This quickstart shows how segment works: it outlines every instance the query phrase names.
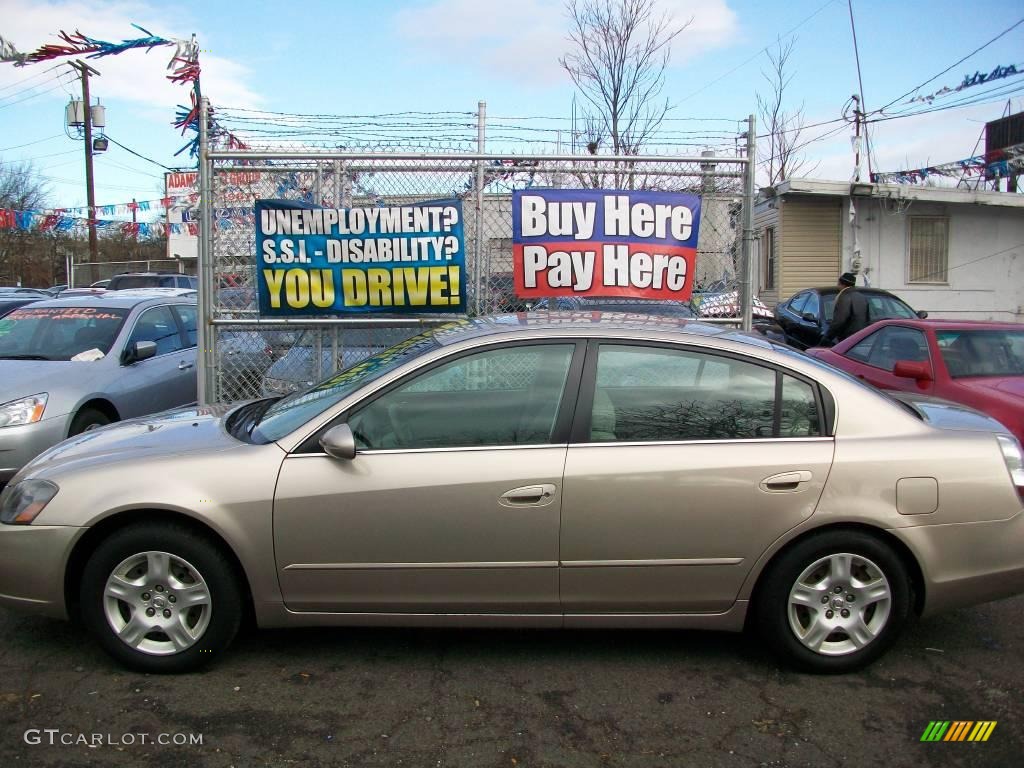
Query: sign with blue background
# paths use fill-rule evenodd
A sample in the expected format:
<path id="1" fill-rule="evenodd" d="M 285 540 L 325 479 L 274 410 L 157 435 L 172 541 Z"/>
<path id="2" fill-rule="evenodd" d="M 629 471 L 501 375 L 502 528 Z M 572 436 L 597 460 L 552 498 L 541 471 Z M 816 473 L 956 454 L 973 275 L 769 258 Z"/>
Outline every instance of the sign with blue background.
<path id="1" fill-rule="evenodd" d="M 258 310 L 265 316 L 319 316 L 358 313 L 465 313 L 464 234 L 461 201 L 455 198 L 388 207 L 333 209 L 287 200 L 258 200 L 255 207 Z"/>

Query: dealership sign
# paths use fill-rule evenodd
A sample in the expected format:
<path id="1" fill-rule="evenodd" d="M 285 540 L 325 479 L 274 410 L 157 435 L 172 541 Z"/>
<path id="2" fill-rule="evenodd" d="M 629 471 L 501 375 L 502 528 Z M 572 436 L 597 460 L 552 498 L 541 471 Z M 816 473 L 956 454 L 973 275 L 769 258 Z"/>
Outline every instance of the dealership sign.
<path id="1" fill-rule="evenodd" d="M 700 197 L 688 194 L 647 191 L 542 189 L 513 192 L 513 266 L 516 295 L 524 299 L 557 296 L 588 296 L 688 300 L 692 292 L 701 206 Z"/>
<path id="2" fill-rule="evenodd" d="M 447 199 L 402 206 L 341 209 L 327 208 L 287 200 L 258 200 L 255 207 L 258 302 L 261 316 L 330 315 L 353 313 L 465 313 L 464 246 L 461 200 Z"/>

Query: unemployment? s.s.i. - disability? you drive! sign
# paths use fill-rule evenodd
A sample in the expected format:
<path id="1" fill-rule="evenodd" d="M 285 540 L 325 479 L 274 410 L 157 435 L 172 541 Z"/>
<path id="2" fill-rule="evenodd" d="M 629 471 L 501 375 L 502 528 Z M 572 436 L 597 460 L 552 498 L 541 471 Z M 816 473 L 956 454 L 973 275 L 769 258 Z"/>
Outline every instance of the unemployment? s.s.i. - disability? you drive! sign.
<path id="1" fill-rule="evenodd" d="M 692 291 L 701 208 L 700 197 L 688 194 L 650 191 L 542 189 L 513 192 L 513 267 L 516 295 L 522 298 L 561 296 L 628 297 L 667 300 L 689 300 Z"/>
<path id="2" fill-rule="evenodd" d="M 323 315 L 378 312 L 407 313 L 465 312 L 464 245 L 461 201 L 453 199 L 390 207 L 335 209 L 282 200 L 258 200 L 255 207 L 258 303 L 261 316 Z"/>

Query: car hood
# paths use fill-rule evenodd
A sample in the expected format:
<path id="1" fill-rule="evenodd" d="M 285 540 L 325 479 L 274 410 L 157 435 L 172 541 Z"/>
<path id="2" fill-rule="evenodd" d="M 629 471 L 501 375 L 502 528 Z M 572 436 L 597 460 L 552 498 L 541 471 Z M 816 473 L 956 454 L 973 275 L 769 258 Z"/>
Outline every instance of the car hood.
<path id="1" fill-rule="evenodd" d="M 0 401 L 5 402 L 22 397 L 49 391 L 55 387 L 64 388 L 69 380 L 82 381 L 83 374 L 88 375 L 98 361 L 92 362 L 17 360 L 0 360 L 0 381 L 2 385 Z"/>
<path id="2" fill-rule="evenodd" d="M 84 433 L 64 441 L 43 453 L 27 466 L 24 474 L 45 475 L 68 468 L 80 469 L 98 463 L 109 465 L 112 461 L 140 464 L 146 461 L 201 451 L 222 451 L 246 445 L 228 435 L 223 426 L 227 413 L 235 408 L 237 404 L 218 404 L 211 406 L 183 408 L 121 422 Z"/>

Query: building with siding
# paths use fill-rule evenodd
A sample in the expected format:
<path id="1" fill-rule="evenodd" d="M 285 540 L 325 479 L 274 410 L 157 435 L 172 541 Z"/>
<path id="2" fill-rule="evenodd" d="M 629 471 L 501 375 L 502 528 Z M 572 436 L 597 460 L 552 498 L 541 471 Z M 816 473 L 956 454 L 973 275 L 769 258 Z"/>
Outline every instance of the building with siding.
<path id="1" fill-rule="evenodd" d="M 852 271 L 859 274 L 858 283 L 889 290 L 914 307 L 938 318 L 994 320 L 1024 322 L 1024 195 L 1008 193 L 901 185 L 840 182 L 796 178 L 761 190 L 755 209 L 754 281 L 758 296 L 770 306 L 808 287 L 835 284 L 841 272 Z"/>

